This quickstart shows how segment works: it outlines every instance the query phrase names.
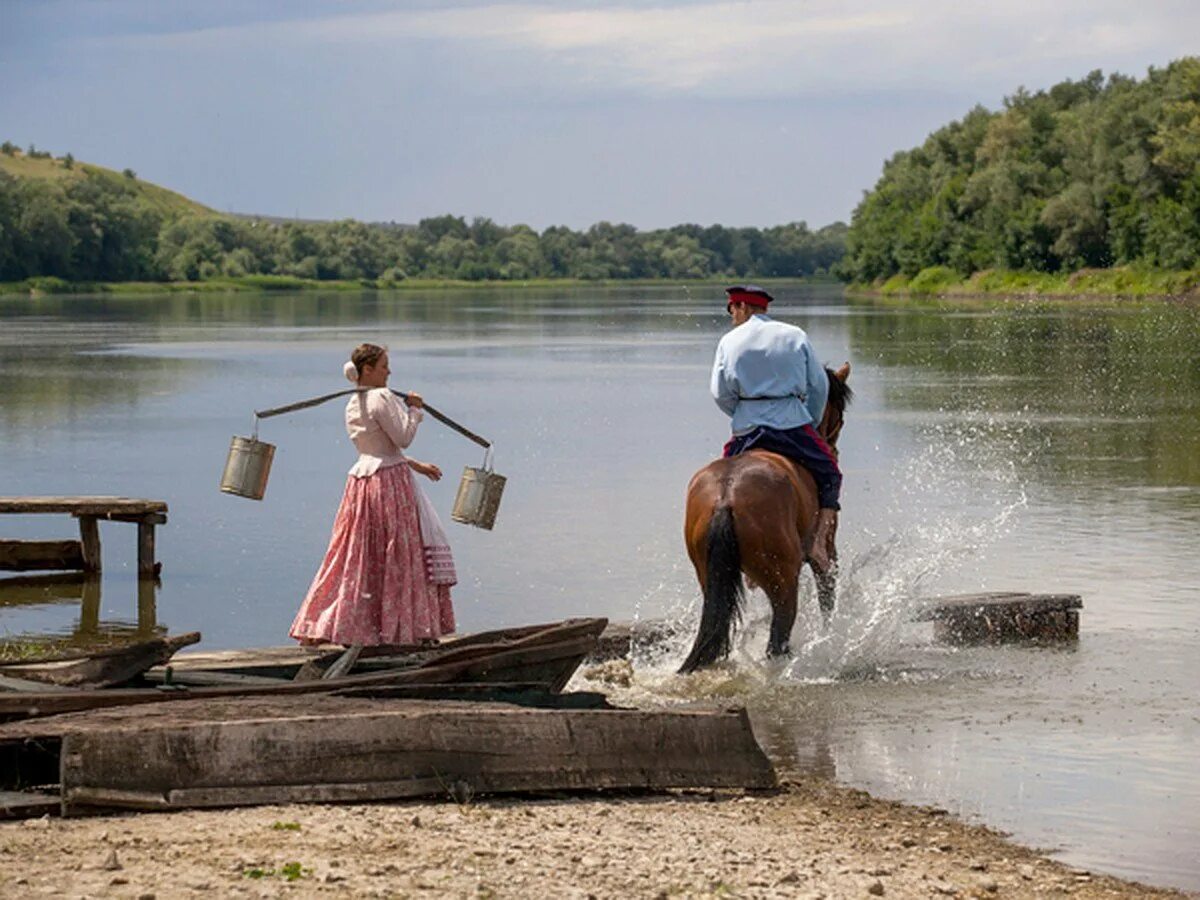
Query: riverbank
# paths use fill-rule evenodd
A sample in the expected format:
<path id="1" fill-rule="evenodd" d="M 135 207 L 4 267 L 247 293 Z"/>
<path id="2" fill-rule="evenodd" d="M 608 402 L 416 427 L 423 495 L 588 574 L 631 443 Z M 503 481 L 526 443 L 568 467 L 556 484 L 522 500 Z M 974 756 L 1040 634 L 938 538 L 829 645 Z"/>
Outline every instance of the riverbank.
<path id="1" fill-rule="evenodd" d="M 407 279 L 402 281 L 372 280 L 323 280 L 271 275 L 249 275 L 200 281 L 164 282 L 72 282 L 52 277 L 33 278 L 17 282 L 0 282 L 0 296 L 35 297 L 49 295 L 92 294 L 137 295 L 175 293 L 259 293 L 277 291 L 380 291 L 490 289 L 530 289 L 596 287 L 699 287 L 704 289 L 721 288 L 737 279 L 723 278 L 681 280 L 669 279 L 603 279 L 589 280 L 569 278 L 514 280 Z M 759 279 L 761 285 L 839 284 L 832 276 L 789 279 Z"/>
<path id="2" fill-rule="evenodd" d="M 821 779 L 799 778 L 768 794 L 705 792 L 595 799 L 587 797 L 331 806 L 291 806 L 0 823 L 0 894 L 10 898 L 62 894 L 117 897 L 354 895 L 358 896 L 599 897 L 1008 897 L 1043 896 L 1160 898 L 1182 895 L 1068 867 L 1011 842 L 990 829 L 963 824 L 941 811 L 882 801 Z"/>
<path id="3" fill-rule="evenodd" d="M 879 283 L 848 285 L 848 293 L 894 298 L 1012 298 L 1114 300 L 1127 298 L 1200 300 L 1200 269 L 1174 271 L 1126 267 L 1081 270 L 1071 273 L 1049 274 L 1045 273 L 997 270 L 983 270 L 966 277 L 946 267 L 938 266 L 924 269 L 915 276 L 896 275 Z"/>

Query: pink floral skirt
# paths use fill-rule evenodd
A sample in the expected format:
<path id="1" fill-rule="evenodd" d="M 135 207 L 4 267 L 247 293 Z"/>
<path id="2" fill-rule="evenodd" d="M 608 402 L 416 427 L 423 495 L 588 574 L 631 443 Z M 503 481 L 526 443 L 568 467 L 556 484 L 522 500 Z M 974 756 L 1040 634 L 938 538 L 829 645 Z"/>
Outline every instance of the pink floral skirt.
<path id="1" fill-rule="evenodd" d="M 406 464 L 388 466 L 365 478 L 350 476 L 336 518 L 328 550 L 289 632 L 294 639 L 369 646 L 407 644 L 455 631 L 449 584 L 434 584 L 427 570 L 412 472 Z"/>

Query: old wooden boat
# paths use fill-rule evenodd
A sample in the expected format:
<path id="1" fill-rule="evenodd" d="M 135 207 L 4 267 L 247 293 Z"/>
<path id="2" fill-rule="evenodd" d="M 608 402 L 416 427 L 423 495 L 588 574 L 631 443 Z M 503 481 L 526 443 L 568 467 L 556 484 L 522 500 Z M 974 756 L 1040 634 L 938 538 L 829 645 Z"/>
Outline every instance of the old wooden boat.
<path id="1" fill-rule="evenodd" d="M 66 816 L 115 808 L 157 810 L 296 802 L 378 801 L 412 797 L 451 797 L 463 804 L 477 794 L 618 789 L 711 788 L 769 789 L 775 785 L 774 769 L 756 741 L 745 710 L 629 710 L 567 703 L 574 694 L 548 694 L 533 703 L 326 696 L 237 697 L 90 711 L 0 725 L 0 816 L 35 816 L 57 801 Z"/>
<path id="2" fill-rule="evenodd" d="M 212 698 L 329 693 L 350 689 L 411 685 L 510 684 L 553 692 L 560 691 L 597 642 L 608 621 L 603 618 L 581 618 L 546 624 L 486 632 L 429 646 L 337 650 L 315 654 L 234 654 L 176 656 L 169 665 L 152 668 L 124 686 L 84 690 L 51 685 L 38 686 L 24 679 L 10 679 L 9 690 L 0 682 L 0 722 L 108 707 Z"/>
<path id="3" fill-rule="evenodd" d="M 158 637 L 121 646 L 99 650 L 66 652 L 19 660 L 0 661 L 0 689 L 19 690 L 44 690 L 47 684 L 66 688 L 95 689 L 124 684 L 143 674 L 155 666 L 166 663 L 181 648 L 201 641 L 200 632 L 191 632 L 183 635 Z"/>

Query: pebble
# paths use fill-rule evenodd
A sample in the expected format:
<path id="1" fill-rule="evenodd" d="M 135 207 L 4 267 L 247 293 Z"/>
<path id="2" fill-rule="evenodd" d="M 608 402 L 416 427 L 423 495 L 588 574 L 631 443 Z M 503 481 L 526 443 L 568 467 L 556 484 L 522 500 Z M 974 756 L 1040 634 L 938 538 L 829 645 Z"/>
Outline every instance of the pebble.
<path id="1" fill-rule="evenodd" d="M 121 870 L 123 867 L 118 858 L 116 849 L 111 849 L 103 864 L 102 869 L 110 871 Z"/>
<path id="2" fill-rule="evenodd" d="M 877 879 L 866 889 L 868 893 L 875 896 L 881 896 L 885 893 L 885 889 L 883 883 Z"/>

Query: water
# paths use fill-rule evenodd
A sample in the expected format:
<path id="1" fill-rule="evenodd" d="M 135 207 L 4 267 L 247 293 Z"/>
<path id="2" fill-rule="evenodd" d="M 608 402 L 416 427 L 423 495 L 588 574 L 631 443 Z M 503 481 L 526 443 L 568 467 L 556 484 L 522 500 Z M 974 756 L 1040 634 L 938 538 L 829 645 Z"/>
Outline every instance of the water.
<path id="1" fill-rule="evenodd" d="M 253 411 L 339 389 L 345 352 L 362 339 L 390 345 L 394 388 L 416 388 L 443 411 L 496 443 L 496 469 L 510 478 L 494 532 L 449 525 L 461 576 L 454 602 L 464 631 L 588 614 L 678 621 L 678 640 L 639 657 L 629 698 L 645 703 L 747 703 L 763 743 L 782 768 L 823 772 L 881 795 L 941 806 L 1058 852 L 1070 862 L 1162 884 L 1200 889 L 1200 784 L 1196 780 L 1200 676 L 1200 310 L 1176 305 L 889 307 L 819 288 L 780 290 L 779 317 L 804 323 L 827 362 L 852 361 L 856 398 L 840 443 L 846 482 L 840 540 L 844 574 L 838 614 L 826 630 L 807 584 L 789 663 L 765 663 L 766 601 L 753 593 L 732 667 L 686 679 L 670 674 L 686 651 L 699 601 L 680 535 L 684 487 L 690 474 L 719 451 L 727 424 L 705 392 L 712 352 L 726 324 L 719 290 L 666 287 L 562 290 L 5 300 L 0 306 L 0 494 L 118 494 L 166 499 L 171 521 L 158 532 L 163 574 L 155 608 L 136 584 L 132 527 L 102 524 L 105 571 L 99 595 L 0 587 L 0 639 L 75 639 L 151 627 L 202 631 L 207 648 L 280 644 L 323 551 L 352 453 L 341 428 L 341 402 L 262 422 L 260 436 L 279 447 L 264 503 L 216 491 L 230 436 L 250 432 Z M 1068 648 L 951 648 L 910 618 L 919 596 L 977 590 L 1076 592 L 1084 596 L 1080 641 Z M 448 473 L 428 491 L 446 520 L 461 467 L 481 463 L 479 447 L 429 421 L 412 450 Z M 74 537 L 66 516 L 3 517 L 0 537 Z"/>

